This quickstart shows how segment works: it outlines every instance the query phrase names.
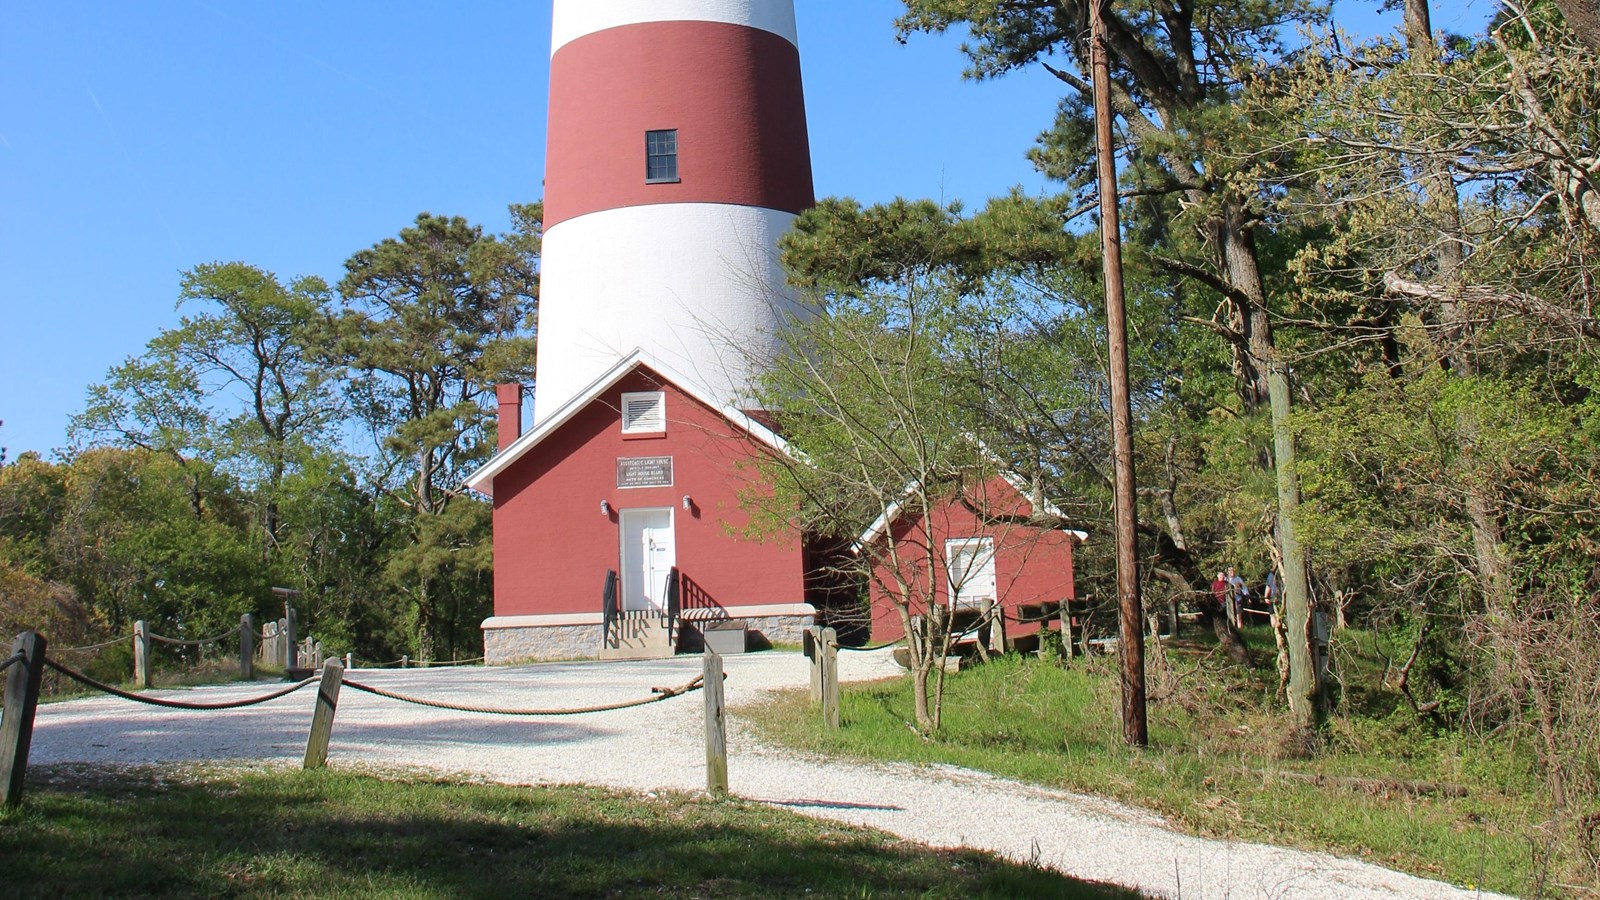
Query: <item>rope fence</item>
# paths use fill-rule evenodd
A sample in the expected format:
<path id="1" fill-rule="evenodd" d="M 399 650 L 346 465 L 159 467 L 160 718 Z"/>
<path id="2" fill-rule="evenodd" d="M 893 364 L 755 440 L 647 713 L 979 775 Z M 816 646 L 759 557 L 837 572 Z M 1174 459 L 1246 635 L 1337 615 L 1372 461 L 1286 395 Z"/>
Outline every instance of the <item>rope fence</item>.
<path id="1" fill-rule="evenodd" d="M 164 644 L 176 646 L 201 646 L 206 644 L 215 643 L 231 638 L 237 639 L 238 629 L 231 629 L 214 637 L 195 640 L 187 640 L 168 637 L 151 632 L 147 632 L 147 637 L 152 640 Z"/>
<path id="2" fill-rule="evenodd" d="M 212 703 L 201 703 L 163 699 L 126 691 L 104 683 L 56 662 L 46 656 L 43 661 L 45 666 L 88 687 L 135 702 L 168 708 L 191 710 L 223 710 L 243 708 L 271 701 L 294 693 L 315 682 L 317 678 L 308 678 L 282 689 L 258 697 L 235 701 Z"/>
<path id="3" fill-rule="evenodd" d="M 89 651 L 102 649 L 127 642 L 130 638 L 123 636 L 99 643 L 84 646 L 67 648 L 57 648 L 53 651 L 59 653 Z"/>
<path id="4" fill-rule="evenodd" d="M 636 700 L 600 705 L 562 709 L 522 709 L 449 703 L 417 697 L 390 691 L 347 679 L 343 681 L 345 687 L 373 695 L 425 707 L 462 712 L 524 717 L 537 716 L 568 716 L 628 709 L 656 703 L 700 689 L 703 685 L 703 676 L 698 676 L 684 685 L 676 688 L 658 687 L 651 688 L 653 696 Z"/>
<path id="5" fill-rule="evenodd" d="M 351 666 L 347 668 L 359 668 L 363 670 L 388 669 L 399 668 L 405 669 L 414 668 L 440 668 L 458 666 L 467 666 L 486 662 L 486 658 L 482 656 L 478 657 L 452 660 L 440 660 L 436 661 L 421 659 L 414 659 L 409 656 L 403 656 L 399 658 L 383 662 L 368 662 L 362 661 L 359 666 Z"/>
<path id="6" fill-rule="evenodd" d="M 86 687 L 128 701 L 168 709 L 213 712 L 246 708 L 278 700 L 320 682 L 307 741 L 304 768 L 317 768 L 325 765 L 339 690 L 346 685 L 359 692 L 412 705 L 457 712 L 518 717 L 562 717 L 634 709 L 701 691 L 706 696 L 707 758 L 707 788 L 720 797 L 728 792 L 722 658 L 709 649 L 705 652 L 704 673 L 677 687 L 651 687 L 649 696 L 615 702 L 563 708 L 519 708 L 450 702 L 397 692 L 346 678 L 345 667 L 332 657 L 321 668 L 321 673 L 264 694 L 229 701 L 203 702 L 163 698 L 121 689 L 52 659 L 46 652 L 46 641 L 34 632 L 26 632 L 18 637 L 15 653 L 0 662 L 8 701 L 17 692 L 22 703 L 7 703 L 0 713 L 0 767 L 18 774 L 6 784 L 0 802 L 14 806 L 20 798 L 42 675 L 46 668 Z M 482 661 L 482 657 L 432 665 L 456 665 Z M 183 643 L 193 645 L 226 638 L 219 638 Z M 21 683 L 17 671 L 6 671 L 20 665 Z"/>
<path id="7" fill-rule="evenodd" d="M 840 645 L 837 649 L 841 652 L 873 652 L 889 648 L 897 645 L 903 642 L 906 638 L 902 637 L 897 639 L 872 646 L 854 647 Z"/>

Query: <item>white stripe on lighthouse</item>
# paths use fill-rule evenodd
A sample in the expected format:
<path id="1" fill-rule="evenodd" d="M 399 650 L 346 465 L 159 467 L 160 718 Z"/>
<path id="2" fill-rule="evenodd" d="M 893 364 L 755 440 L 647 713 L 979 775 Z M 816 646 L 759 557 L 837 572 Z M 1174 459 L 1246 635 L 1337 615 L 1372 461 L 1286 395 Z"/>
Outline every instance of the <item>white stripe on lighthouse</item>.
<path id="1" fill-rule="evenodd" d="M 797 32 L 793 0 L 556 0 L 552 20 L 552 56 L 564 45 L 588 34 L 619 26 L 662 21 L 705 21 L 747 26 L 774 33 L 797 45 Z"/>
<path id="2" fill-rule="evenodd" d="M 728 204 L 661 204 L 606 210 L 563 221 L 544 235 L 540 309 L 535 421 L 542 420 L 634 349 L 643 347 L 712 395 L 737 408 L 748 408 L 751 385 L 779 350 L 778 332 L 801 308 L 786 282 L 776 244 L 795 219 L 793 213 Z"/>

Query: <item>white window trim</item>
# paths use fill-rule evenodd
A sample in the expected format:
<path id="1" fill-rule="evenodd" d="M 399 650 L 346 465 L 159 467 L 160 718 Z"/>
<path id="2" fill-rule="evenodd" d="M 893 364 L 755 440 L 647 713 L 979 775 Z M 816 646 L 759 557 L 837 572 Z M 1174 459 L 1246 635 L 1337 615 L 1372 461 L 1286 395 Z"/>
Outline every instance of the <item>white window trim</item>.
<path id="1" fill-rule="evenodd" d="M 972 545 L 977 545 L 980 549 L 980 553 L 986 551 L 988 556 L 987 566 L 994 579 L 994 595 L 988 598 L 962 599 L 959 603 L 960 607 L 981 608 L 984 599 L 998 603 L 998 573 L 996 569 L 995 542 L 992 536 L 974 536 L 963 538 L 951 538 L 944 541 L 945 557 L 945 569 L 947 580 L 947 602 L 953 608 L 958 607 L 958 592 L 970 581 L 974 571 L 970 569 L 962 573 L 962 579 L 958 584 L 953 567 L 956 552 Z M 983 567 L 978 567 L 977 571 L 981 572 Z"/>
<path id="2" fill-rule="evenodd" d="M 657 434 L 666 432 L 665 391 L 649 391 L 647 392 L 625 392 L 621 394 L 620 408 L 622 426 L 621 430 L 623 434 Z M 643 400 L 653 398 L 655 402 L 655 416 L 646 418 L 641 422 L 630 414 L 630 407 L 632 403 Z"/>

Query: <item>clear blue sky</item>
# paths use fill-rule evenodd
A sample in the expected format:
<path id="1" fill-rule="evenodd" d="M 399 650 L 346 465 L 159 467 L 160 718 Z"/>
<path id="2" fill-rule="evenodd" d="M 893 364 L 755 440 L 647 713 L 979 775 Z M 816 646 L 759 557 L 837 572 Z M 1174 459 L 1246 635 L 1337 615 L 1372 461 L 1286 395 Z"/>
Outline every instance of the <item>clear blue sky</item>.
<path id="1" fill-rule="evenodd" d="M 349 254 L 396 233 L 422 211 L 463 216 L 496 232 L 507 227 L 505 205 L 541 197 L 548 48 L 549 0 L 479 0 L 461 5 L 419 0 L 282 0 L 270 3 L 230 0 L 0 1 L 0 421 L 0 442 L 10 454 L 63 447 L 68 416 L 81 409 L 86 387 L 175 321 L 178 273 L 205 261 L 243 260 L 287 277 L 314 274 L 336 281 Z M 1044 190 L 1023 155 L 1052 115 L 1059 86 L 1039 70 L 980 85 L 961 81 L 957 40 L 919 37 L 902 46 L 893 37 L 897 0 L 797 0 L 817 192 L 878 201 L 900 195 L 980 202 L 1015 185 Z M 1436 26 L 1476 32 L 1494 8 L 1491 0 L 1450 2 Z M 1354 31 L 1369 33 L 1390 27 L 1373 0 L 1343 0 L 1340 15 Z"/>

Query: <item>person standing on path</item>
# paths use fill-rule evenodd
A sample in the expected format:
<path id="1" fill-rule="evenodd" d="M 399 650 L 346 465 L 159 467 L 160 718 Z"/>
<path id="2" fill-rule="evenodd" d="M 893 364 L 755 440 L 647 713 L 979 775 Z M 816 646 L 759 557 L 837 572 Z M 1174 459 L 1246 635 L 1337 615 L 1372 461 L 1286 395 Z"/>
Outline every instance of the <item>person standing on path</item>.
<path id="1" fill-rule="evenodd" d="M 1238 576 L 1234 567 L 1228 567 L 1226 574 L 1230 604 L 1228 612 L 1230 620 L 1236 629 L 1242 628 L 1243 621 L 1242 616 L 1243 608 L 1248 598 L 1248 588 L 1242 577 Z"/>

